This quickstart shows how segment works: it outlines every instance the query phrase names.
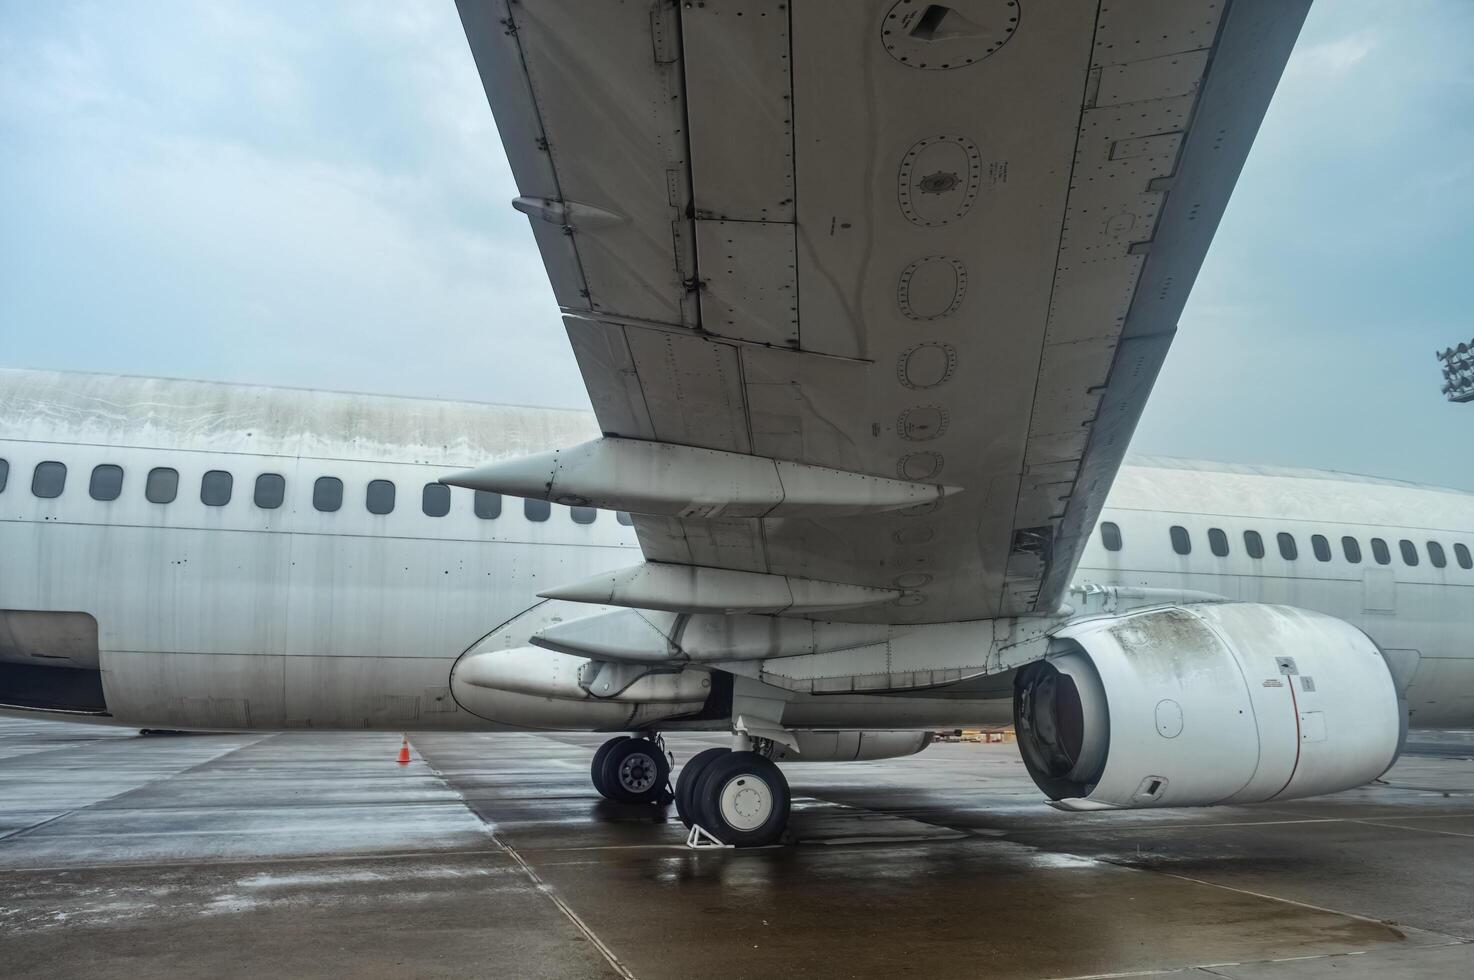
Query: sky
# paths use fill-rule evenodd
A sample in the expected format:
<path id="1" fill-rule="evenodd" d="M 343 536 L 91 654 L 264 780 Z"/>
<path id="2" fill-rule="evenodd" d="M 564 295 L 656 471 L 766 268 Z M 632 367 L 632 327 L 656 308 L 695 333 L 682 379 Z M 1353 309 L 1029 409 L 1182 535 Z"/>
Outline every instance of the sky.
<path id="1" fill-rule="evenodd" d="M 111 0 L 100 2 L 0 0 L 0 366 L 117 372 L 583 408 L 588 404 L 525 218 L 508 205 L 517 193 L 452 3 Z M 1474 490 L 1474 406 L 1443 402 L 1434 351 L 1474 337 L 1474 71 L 1474 4 L 1464 0 L 1398 0 L 1317 0 L 1182 318 L 1177 338 L 1132 445 L 1136 452 L 1346 470 Z"/>

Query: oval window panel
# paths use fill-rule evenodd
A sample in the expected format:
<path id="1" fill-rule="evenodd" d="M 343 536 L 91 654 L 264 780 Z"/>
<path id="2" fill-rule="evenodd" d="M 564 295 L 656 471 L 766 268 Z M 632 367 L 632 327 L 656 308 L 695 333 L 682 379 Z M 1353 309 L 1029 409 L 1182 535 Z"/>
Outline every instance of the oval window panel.
<path id="1" fill-rule="evenodd" d="M 909 441 L 927 441 L 937 438 L 945 432 L 948 424 L 948 415 L 943 409 L 937 406 L 926 405 L 907 409 L 899 416 L 897 426 L 900 436 Z"/>
<path id="2" fill-rule="evenodd" d="M 956 351 L 951 345 L 939 342 L 925 342 L 906 349 L 898 359 L 897 370 L 898 378 L 904 386 L 915 389 L 925 389 L 939 386 L 947 381 L 955 371 L 956 361 Z"/>
<path id="3" fill-rule="evenodd" d="M 982 178 L 981 155 L 977 145 L 965 136 L 950 135 L 929 137 L 918 142 L 904 156 L 898 175 L 898 189 L 900 205 L 904 215 L 914 224 L 924 227 L 935 227 L 947 224 L 965 215 L 976 201 Z"/>
<path id="4" fill-rule="evenodd" d="M 966 269 L 960 261 L 946 256 L 927 256 L 912 263 L 903 270 L 898 286 L 898 304 L 904 315 L 913 320 L 929 321 L 950 315 L 959 308 L 966 293 L 967 283 Z"/>
<path id="5" fill-rule="evenodd" d="M 914 481 L 922 481 L 930 479 L 939 474 L 943 466 L 944 460 L 940 454 L 928 451 L 911 453 L 901 458 L 898 464 L 898 473 L 902 479 Z"/>

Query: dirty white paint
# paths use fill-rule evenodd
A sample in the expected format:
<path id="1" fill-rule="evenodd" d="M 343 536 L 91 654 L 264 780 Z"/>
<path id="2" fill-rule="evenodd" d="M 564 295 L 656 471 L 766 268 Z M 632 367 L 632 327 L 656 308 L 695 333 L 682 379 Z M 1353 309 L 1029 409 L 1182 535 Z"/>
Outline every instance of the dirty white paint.
<path id="1" fill-rule="evenodd" d="M 155 727 L 444 729 L 497 727 L 463 710 L 449 694 L 451 665 L 462 652 L 538 603 L 537 592 L 639 561 L 635 532 L 604 511 L 587 525 L 557 504 L 543 523 L 527 519 L 520 499 L 506 498 L 496 519 L 477 518 L 470 491 L 452 488 L 446 517 L 422 513 L 421 489 L 452 470 L 586 440 L 598 432 L 590 416 L 574 412 L 95 375 L 0 371 L 0 455 L 10 471 L 0 498 L 0 609 L 85 612 L 96 618 L 106 698 L 114 721 Z M 1474 572 L 1458 566 L 1454 545 L 1474 548 L 1474 495 L 1333 474 L 1146 460 L 1123 470 L 1102 517 L 1120 527 L 1125 547 L 1109 553 L 1094 534 L 1075 577 L 1080 582 L 1195 590 L 1240 599 L 1300 606 L 1337 616 L 1367 631 L 1402 669 L 1417 724 L 1430 727 L 1474 724 Z M 878 703 L 924 705 L 949 712 L 948 700 L 795 696 L 811 725 L 864 729 Z M 33 468 L 52 459 L 68 466 L 66 489 L 52 500 L 31 493 Z M 89 497 L 88 476 L 101 463 L 124 467 L 122 494 L 111 502 Z M 167 505 L 144 498 L 145 475 L 156 466 L 179 471 L 178 498 Z M 201 478 L 208 470 L 228 471 L 235 482 L 229 504 L 212 508 L 201 501 Z M 279 509 L 261 509 L 251 498 L 260 473 L 282 474 L 287 498 Z M 324 475 L 343 481 L 343 506 L 330 514 L 313 509 L 313 484 Z M 393 513 L 369 514 L 364 497 L 370 480 L 392 480 L 398 491 Z M 997 722 L 1003 690 L 967 709 L 978 721 Z M 916 728 L 954 724 L 958 719 L 915 711 L 905 716 Z M 1168 533 L 1175 524 L 1189 531 L 1192 554 L 1174 554 Z M 836 662 L 824 669 L 835 675 L 888 669 L 883 649 L 876 668 Z M 1225 530 L 1231 554 L 1218 558 L 1208 547 L 1208 528 Z M 1244 531 L 1260 532 L 1267 556 L 1253 560 L 1244 551 Z M 1383 567 L 1372 560 L 1371 538 L 1387 540 L 1393 563 Z M 1280 559 L 1275 536 L 1294 534 L 1300 557 Z M 1310 541 L 1315 533 L 1329 538 L 1333 560 L 1317 561 Z M 1414 542 L 1422 561 L 1410 568 L 1398 553 L 1403 538 Z M 1346 562 L 1340 539 L 1358 538 L 1364 561 Z M 1431 539 L 1444 547 L 1448 566 L 1435 569 L 1426 550 Z M 935 652 L 950 663 L 962 656 L 951 649 Z"/>

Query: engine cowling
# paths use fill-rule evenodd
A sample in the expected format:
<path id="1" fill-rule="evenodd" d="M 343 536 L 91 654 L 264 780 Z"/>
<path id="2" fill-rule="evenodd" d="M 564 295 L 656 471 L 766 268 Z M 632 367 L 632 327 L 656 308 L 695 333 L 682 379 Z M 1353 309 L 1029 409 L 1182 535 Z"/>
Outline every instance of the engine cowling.
<path id="1" fill-rule="evenodd" d="M 916 731 L 797 731 L 793 735 L 798 745 L 795 749 L 775 741 L 768 744 L 760 751 L 773 761 L 786 763 L 803 762 L 869 761 L 897 758 L 917 754 L 933 742 L 933 733 Z"/>
<path id="2" fill-rule="evenodd" d="M 1037 785 L 1060 807 L 1074 810 L 1209 805 L 1292 799 L 1348 789 L 1376 779 L 1396 760 L 1406 729 L 1406 715 L 1382 652 L 1364 633 L 1342 620 L 1292 607 L 1226 602 L 1168 607 L 1082 621 L 1059 631 L 1051 656 L 1020 671 L 1015 684 L 1015 726 L 1024 763 Z"/>

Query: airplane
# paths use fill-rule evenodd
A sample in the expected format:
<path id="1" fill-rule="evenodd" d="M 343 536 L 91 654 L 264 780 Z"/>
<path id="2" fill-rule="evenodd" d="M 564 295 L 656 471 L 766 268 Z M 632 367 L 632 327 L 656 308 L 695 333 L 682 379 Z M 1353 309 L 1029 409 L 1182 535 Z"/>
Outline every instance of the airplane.
<path id="1" fill-rule="evenodd" d="M 1394 764 L 1409 729 L 1474 725 L 1474 494 L 1331 473 L 1155 459 L 1126 462 L 1127 445 L 1308 5 L 1285 0 L 1040 4 L 1011 0 L 688 3 L 462 0 L 459 10 L 594 413 L 115 376 L 8 371 L 0 381 L 0 711 L 152 728 L 591 731 L 615 733 L 590 763 L 595 790 L 624 804 L 673 804 L 697 842 L 761 847 L 782 839 L 792 800 L 779 762 L 896 758 L 923 750 L 937 729 L 1015 726 L 1024 765 L 1052 806 L 1077 811 L 1280 801 L 1362 786 Z M 674 783 L 662 732 L 730 732 L 732 743 L 685 760 Z"/>
<path id="2" fill-rule="evenodd" d="M 938 729 L 1017 726 L 1026 764 L 1048 794 L 1069 807 L 1201 804 L 1305 795 L 1362 784 L 1390 766 L 1405 728 L 1470 728 L 1474 714 L 1474 494 L 1322 472 L 1142 457 L 1121 468 L 1060 607 L 1047 614 L 933 624 L 778 616 L 745 593 L 744 611 L 680 612 L 536 596 L 591 577 L 611 583 L 639 557 L 638 520 L 625 513 L 448 486 L 439 479 L 473 463 L 598 438 L 597 420 L 583 412 L 106 375 L 0 370 L 0 712 L 162 729 L 601 731 L 636 733 L 612 740 L 592 774 L 599 792 L 626 803 L 662 802 L 671 765 L 654 732 L 742 730 L 747 745 L 748 765 L 773 786 L 772 813 L 787 799 L 774 762 L 890 758 L 922 751 Z M 778 839 L 720 815 L 697 818 L 735 842 Z M 1149 777 L 1162 783 L 1149 799 L 1136 792 Z M 1093 779 L 1060 781 L 1105 763 Z M 687 783 L 682 815 L 698 810 Z"/>

